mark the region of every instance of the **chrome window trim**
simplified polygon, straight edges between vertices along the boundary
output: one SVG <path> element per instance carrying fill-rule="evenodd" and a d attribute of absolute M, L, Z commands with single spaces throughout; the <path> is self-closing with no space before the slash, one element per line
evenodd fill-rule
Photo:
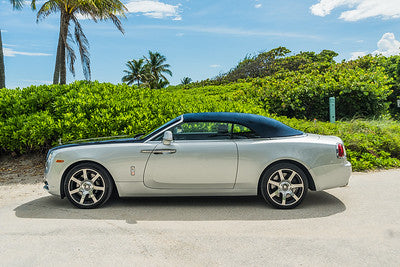
<path fill-rule="evenodd" d="M 156 142 L 152 140 L 163 134 L 166 131 L 182 123 L 183 123 L 184 120 L 183 115 L 181 115 L 179 121 L 178 121 L 165 129 L 159 132 L 159 133 L 144 141 L 144 143 L 151 142 L 149 141 Z M 263 140 L 263 139 L 267 140 L 271 140 L 273 138 L 267 137 L 258 137 L 260 138 L 255 138 L 237 139 L 234 138 L 228 139 L 225 140 Z M 238 124 L 236 125 L 240 125 L 249 129 L 256 133 L 258 133 L 249 127 L 239 123 L 230 122 L 226 121 L 228 122 L 220 122 L 223 123 L 228 123 L 233 125 Z M 190 141 L 188 140 L 173 140 L 176 141 Z M 204 140 L 189 140 L 192 141 L 206 141 Z M 208 121 L 211 122 L 215 122 L 213 121 Z M 213 141 L 217 141 L 219 140 L 215 140 Z M 288 136 L 291 137 L 293 136 Z M 155 141 L 158 142 L 160 141 Z"/>
<path fill-rule="evenodd" d="M 151 137 L 145 141 L 143 142 L 146 143 L 153 140 L 155 138 L 159 136 L 166 131 L 175 126 L 178 125 L 183 122 L 183 115 L 179 116 L 181 117 L 180 120 L 163 130 L 161 131 L 157 134 Z"/>

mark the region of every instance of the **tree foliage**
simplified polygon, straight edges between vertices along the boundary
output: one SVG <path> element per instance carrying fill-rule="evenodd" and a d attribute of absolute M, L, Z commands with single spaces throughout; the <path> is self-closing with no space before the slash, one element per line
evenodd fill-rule
<path fill-rule="evenodd" d="M 189 77 L 185 77 L 181 79 L 181 84 L 183 85 L 187 85 L 191 83 L 192 81 L 193 80 Z"/>
<path fill-rule="evenodd" d="M 127 62 L 126 65 L 128 69 L 123 71 L 128 74 L 125 75 L 121 80 L 129 85 L 131 85 L 135 82 L 137 82 L 137 86 L 139 87 L 141 82 L 145 81 L 147 79 L 146 75 L 148 72 L 144 63 L 144 59 L 141 59 L 137 60 L 133 59 L 133 60 Z"/>
<path fill-rule="evenodd" d="M 169 83 L 169 82 L 165 75 L 167 74 L 172 76 L 172 72 L 170 70 L 170 65 L 166 63 L 166 57 L 157 52 L 148 51 L 149 54 L 138 60 L 134 59 L 126 63 L 128 70 L 123 71 L 127 74 L 122 77 L 122 81 L 129 85 L 136 81 L 139 87 L 141 83 L 143 87 L 148 87 L 152 89 L 157 89 L 166 87 Z"/>
<path fill-rule="evenodd" d="M 79 17 L 86 17 L 96 22 L 100 20 L 111 20 L 119 30 L 123 33 L 124 31 L 122 27 L 121 22 L 117 16 L 124 16 L 126 8 L 120 0 L 48 0 L 42 5 L 37 14 L 37 22 L 56 12 L 60 12 L 60 29 L 57 49 L 55 69 L 53 77 L 53 84 L 66 84 L 66 59 L 67 59 L 69 70 L 75 76 L 74 64 L 76 59 L 75 51 L 72 47 L 74 42 L 77 45 L 81 60 L 84 75 L 86 80 L 91 80 L 90 56 L 89 51 L 89 43 L 79 21 Z M 73 34 L 70 30 L 71 21 L 74 25 L 74 29 Z M 32 0 L 32 5 L 36 5 L 36 0 Z"/>
<path fill-rule="evenodd" d="M 232 69 L 227 73 L 220 76 L 215 79 L 224 82 L 231 82 L 239 80 L 237 79 L 257 78 L 269 76 L 281 71 L 298 71 L 302 66 L 316 62 L 329 64 L 334 62 L 333 58 L 339 55 L 335 52 L 330 50 L 324 50 L 318 54 L 314 52 L 300 52 L 299 54 L 292 56 L 287 56 L 291 51 L 285 47 L 279 47 L 269 51 L 260 53 L 254 56 L 246 56 L 243 60 L 239 62 L 237 66 Z"/>

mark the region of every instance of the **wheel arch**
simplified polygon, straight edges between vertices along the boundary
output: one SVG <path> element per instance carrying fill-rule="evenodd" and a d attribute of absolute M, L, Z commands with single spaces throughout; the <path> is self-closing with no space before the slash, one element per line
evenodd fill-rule
<path fill-rule="evenodd" d="M 313 178 L 311 174 L 305 166 L 301 163 L 297 161 L 288 159 L 281 159 L 283 160 L 278 160 L 272 163 L 271 163 L 264 169 L 259 178 L 257 191 L 260 196 L 261 190 L 260 192 L 262 178 L 265 172 L 270 168 L 278 164 L 283 163 L 288 163 L 293 164 L 300 168 L 306 175 L 309 187 L 308 185 L 308 187 L 310 190 L 315 191 L 316 189 L 315 184 Z"/>
<path fill-rule="evenodd" d="M 82 160 L 73 163 L 66 168 L 62 175 L 61 181 L 60 184 L 60 194 L 61 198 L 64 198 L 65 196 L 64 187 L 64 183 L 67 174 L 71 169 L 80 164 L 89 163 L 97 165 L 103 168 L 108 174 L 111 178 L 111 180 L 113 184 L 113 190 L 112 194 L 116 194 L 117 196 L 119 195 L 118 190 L 115 183 L 113 176 L 111 174 L 105 166 L 95 161 L 89 160 Z"/>

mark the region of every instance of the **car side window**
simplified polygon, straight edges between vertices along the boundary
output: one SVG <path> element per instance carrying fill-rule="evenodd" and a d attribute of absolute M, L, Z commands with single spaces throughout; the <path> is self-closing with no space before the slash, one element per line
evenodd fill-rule
<path fill-rule="evenodd" d="M 172 131 L 174 140 L 216 140 L 231 139 L 231 129 L 232 125 L 231 123 L 217 122 L 186 122 L 172 128 L 171 131 Z"/>
<path fill-rule="evenodd" d="M 260 137 L 256 132 L 245 126 L 239 124 L 235 124 L 233 125 L 232 134 L 232 138 L 235 139 L 247 139 L 260 138 Z"/>

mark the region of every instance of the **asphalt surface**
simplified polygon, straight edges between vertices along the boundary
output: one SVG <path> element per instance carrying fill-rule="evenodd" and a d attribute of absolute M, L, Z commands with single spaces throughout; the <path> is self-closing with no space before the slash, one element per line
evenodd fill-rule
<path fill-rule="evenodd" d="M 275 210 L 265 204 L 261 198 L 253 197 L 183 198 L 135 198 L 114 200 L 103 208 L 94 210 L 80 210 L 72 207 L 67 200 L 62 200 L 44 193 L 40 184 L 6 185 L 0 186 L 0 266 L 64 265 L 139 266 L 147 265 L 152 266 L 259 266 L 263 265 L 296 266 L 300 265 L 309 266 L 400 266 L 400 170 L 353 174 L 348 187 L 329 190 L 322 192 L 311 192 L 301 206 L 293 210 Z"/>

